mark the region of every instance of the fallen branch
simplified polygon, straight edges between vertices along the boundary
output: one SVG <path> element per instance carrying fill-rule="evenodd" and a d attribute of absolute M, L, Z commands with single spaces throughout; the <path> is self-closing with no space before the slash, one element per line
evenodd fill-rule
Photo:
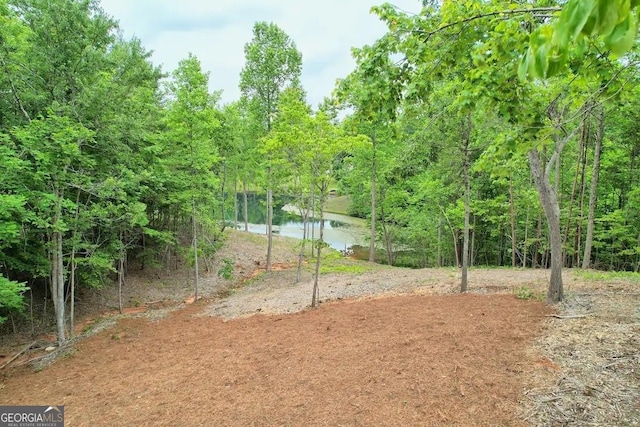
<path fill-rule="evenodd" d="M 614 366 L 628 361 L 638 356 L 640 354 L 631 354 L 629 355 L 614 357 L 615 361 L 604 366 L 603 367 L 602 369 L 606 369 Z"/>
<path fill-rule="evenodd" d="M 551 315 L 547 315 L 544 317 L 551 317 L 564 320 L 567 319 L 572 319 L 585 318 L 588 316 L 586 315 L 559 315 L 553 314 Z"/>
<path fill-rule="evenodd" d="M 40 360 L 53 355 L 54 354 L 56 353 L 52 352 L 27 360 L 19 363 L 14 367 L 18 367 L 30 364 L 33 362 Z"/>
<path fill-rule="evenodd" d="M 20 351 L 16 354 L 9 360 L 3 364 L 0 368 L 0 370 L 5 368 L 24 353 L 33 347 L 37 342 L 38 341 L 34 341 Z"/>

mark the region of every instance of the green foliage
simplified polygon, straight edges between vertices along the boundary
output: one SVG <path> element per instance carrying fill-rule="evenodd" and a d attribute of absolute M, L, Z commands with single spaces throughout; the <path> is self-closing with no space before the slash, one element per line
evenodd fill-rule
<path fill-rule="evenodd" d="M 240 74 L 240 88 L 244 96 L 251 101 L 251 107 L 255 109 L 259 122 L 259 126 L 264 130 L 270 130 L 281 92 L 288 87 L 299 88 L 299 79 L 302 67 L 302 57 L 295 44 L 275 23 L 258 22 L 253 26 L 253 40 L 245 45 L 245 53 L 246 63 Z"/>
<path fill-rule="evenodd" d="M 614 56 L 619 57 L 628 52 L 635 42 L 638 30 L 637 1 L 621 0 L 570 0 L 564 6 L 557 20 L 552 24 L 545 24 L 538 27 L 531 35 L 527 52 L 521 63 L 519 74 L 523 79 L 527 76 L 544 78 L 556 75 L 561 71 L 575 49 L 579 55 L 586 49 L 587 42 L 586 37 L 601 36 L 605 46 Z M 571 48 L 574 42 L 576 47 Z"/>
<path fill-rule="evenodd" d="M 165 147 L 166 162 L 171 174 L 174 200 L 182 204 L 184 211 L 191 211 L 193 199 L 197 200 L 197 205 L 213 205 L 214 190 L 217 186 L 217 178 L 212 172 L 213 167 L 219 160 L 217 146 L 211 143 L 215 132 L 220 126 L 215 110 L 218 94 L 210 95 L 208 89 L 208 74 L 202 73 L 200 61 L 190 54 L 187 59 L 181 61 L 168 85 L 171 96 L 167 110 L 166 121 L 167 129 Z"/>
<path fill-rule="evenodd" d="M 538 301 L 544 301 L 545 297 L 544 293 L 538 292 L 528 286 L 524 285 L 515 290 L 515 294 L 516 298 L 526 300 L 530 300 L 534 299 Z"/>
<path fill-rule="evenodd" d="M 25 284 L 9 280 L 0 274 L 0 313 L 5 314 L 10 311 L 22 312 L 24 308 L 23 294 L 29 289 Z M 6 317 L 0 316 L 0 324 L 6 321 Z"/>
<path fill-rule="evenodd" d="M 226 259 L 222 259 L 222 264 L 223 264 L 220 268 L 218 272 L 218 275 L 226 280 L 231 280 L 233 277 L 234 267 L 235 269 L 233 261 L 225 258 Z"/>

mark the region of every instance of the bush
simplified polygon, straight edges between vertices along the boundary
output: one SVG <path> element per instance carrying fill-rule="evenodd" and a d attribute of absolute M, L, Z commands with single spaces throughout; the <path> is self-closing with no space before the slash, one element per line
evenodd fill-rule
<path fill-rule="evenodd" d="M 538 292 L 525 285 L 515 290 L 515 294 L 516 298 L 520 299 L 529 300 L 534 299 L 542 301 L 545 297 L 543 293 Z"/>
<path fill-rule="evenodd" d="M 233 277 L 234 265 L 232 261 L 228 259 L 223 259 L 222 262 L 223 263 L 222 267 L 218 270 L 218 275 L 226 280 L 231 280 Z"/>
<path fill-rule="evenodd" d="M 0 274 L 0 309 L 1 313 L 6 313 L 10 311 L 16 311 L 21 312 L 24 308 L 24 302 L 23 295 L 29 288 L 25 286 L 25 284 L 9 280 Z M 0 325 L 8 318 L 0 315 Z"/>

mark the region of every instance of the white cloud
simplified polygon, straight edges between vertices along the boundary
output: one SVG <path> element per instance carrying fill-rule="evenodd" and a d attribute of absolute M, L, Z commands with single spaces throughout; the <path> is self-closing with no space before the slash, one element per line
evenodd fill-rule
<path fill-rule="evenodd" d="M 101 5 L 106 12 L 120 21 L 120 26 L 127 39 L 134 35 L 139 38 L 147 49 L 154 51 L 153 59 L 156 64 L 161 64 L 164 72 L 171 72 L 190 51 L 201 61 L 204 70 L 210 72 L 210 85 L 212 90 L 223 90 L 223 102 L 231 102 L 239 98 L 238 84 L 240 72 L 244 64 L 244 45 L 251 40 L 253 23 L 257 21 L 275 22 L 292 38 L 303 55 L 303 68 L 302 83 L 308 94 L 308 101 L 315 106 L 333 90 L 336 79 L 347 75 L 353 68 L 354 64 L 351 58 L 350 48 L 372 43 L 385 32 L 385 27 L 376 16 L 368 14 L 371 7 L 382 2 L 374 0 L 326 0 L 322 1 L 270 0 L 185 0 L 178 2 L 171 0 L 102 0 Z M 420 0 L 398 0 L 392 2 L 404 10 L 415 12 L 420 8 Z"/>

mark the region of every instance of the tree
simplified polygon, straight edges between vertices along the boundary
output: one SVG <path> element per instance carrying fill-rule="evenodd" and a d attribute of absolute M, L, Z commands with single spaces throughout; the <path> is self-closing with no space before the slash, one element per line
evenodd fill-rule
<path fill-rule="evenodd" d="M 227 218 L 226 214 L 227 186 L 227 182 L 231 181 L 233 188 L 233 198 L 234 228 L 237 228 L 239 215 L 237 198 L 238 194 L 238 184 L 240 177 L 243 162 L 248 158 L 247 154 L 244 150 L 243 142 L 244 138 L 243 131 L 243 122 L 241 114 L 241 106 L 239 102 L 235 102 L 225 106 L 222 111 L 221 120 L 220 134 L 217 138 L 220 144 L 220 152 L 222 168 L 221 175 L 222 175 L 220 189 L 220 218 L 223 223 L 221 227 L 224 230 Z"/>
<path fill-rule="evenodd" d="M 312 308 L 319 303 L 319 279 L 322 250 L 325 246 L 324 237 L 324 206 L 328 197 L 329 186 L 333 178 L 336 157 L 345 147 L 362 145 L 362 137 L 354 137 L 345 135 L 342 130 L 332 124 L 326 113 L 319 111 L 314 116 L 312 125 L 313 130 L 309 153 L 309 163 L 312 173 L 313 184 L 318 191 L 319 201 L 319 218 L 320 226 L 318 239 L 315 243 L 316 253 L 316 259 L 313 290 L 312 295 Z"/>
<path fill-rule="evenodd" d="M 461 290 L 462 293 L 466 292 L 468 288 L 469 245 L 470 211 L 471 198 L 470 177 L 470 143 L 472 128 L 472 119 L 470 113 L 462 125 L 462 142 L 463 168 L 464 202 L 464 223 L 463 240 L 462 263 Z"/>
<path fill-rule="evenodd" d="M 264 139 L 264 151 L 275 170 L 279 171 L 278 179 L 286 188 L 287 194 L 295 199 L 295 203 L 303 218 L 303 237 L 298 255 L 297 282 L 301 277 L 307 237 L 307 223 L 313 208 L 312 194 L 314 194 L 314 176 L 311 166 L 310 153 L 314 150 L 315 138 L 311 110 L 304 100 L 304 95 L 299 88 L 289 88 L 282 93 L 278 105 L 278 113 L 271 132 Z"/>
<path fill-rule="evenodd" d="M 357 68 L 346 78 L 339 82 L 337 93 L 338 99 L 351 108 L 355 109 L 354 117 L 356 126 L 362 125 L 368 129 L 358 129 L 355 133 L 366 133 L 369 137 L 371 142 L 370 175 L 370 235 L 369 262 L 375 262 L 375 247 L 377 232 L 376 222 L 378 215 L 378 197 L 380 193 L 377 183 L 380 143 L 388 139 L 388 130 L 393 131 L 392 124 L 396 116 L 396 111 L 401 94 L 398 85 L 402 80 L 400 69 L 388 55 L 379 53 L 389 49 L 391 39 L 384 37 L 371 46 L 366 46 L 360 49 L 353 49 L 352 54 L 356 60 Z"/>
<path fill-rule="evenodd" d="M 174 195 L 181 208 L 190 211 L 195 284 L 195 299 L 198 300 L 199 279 L 198 229 L 200 225 L 199 211 L 201 207 L 212 210 L 217 179 L 212 171 L 213 167 L 219 160 L 217 147 L 213 143 L 213 132 L 220 125 L 214 114 L 214 106 L 218 96 L 211 96 L 208 91 L 208 75 L 202 72 L 200 63 L 196 57 L 189 53 L 188 58 L 181 61 L 172 75 L 172 80 L 168 86 L 171 95 L 166 120 L 168 129 L 166 151 L 170 168 L 174 174 L 177 191 Z"/>
<path fill-rule="evenodd" d="M 585 246 L 582 266 L 583 270 L 589 268 L 591 260 L 591 254 L 593 239 L 593 235 L 595 223 L 595 212 L 597 197 L 597 191 L 599 176 L 600 161 L 602 149 L 602 144 L 604 136 L 605 117 L 604 116 L 604 107 L 600 107 L 598 114 L 598 128 L 595 143 L 592 177 L 589 200 L 587 231 L 585 242 Z"/>
<path fill-rule="evenodd" d="M 275 23 L 258 22 L 253 26 L 253 40 L 245 45 L 245 56 L 246 62 L 240 76 L 240 87 L 242 94 L 252 101 L 250 105 L 255 108 L 255 116 L 259 119 L 260 137 L 271 131 L 272 123 L 276 115 L 279 96 L 286 87 L 298 87 L 302 64 L 302 57 L 295 44 Z M 267 164 L 267 230 L 268 242 L 266 267 L 267 271 L 271 271 L 272 235 L 272 198 L 271 167 Z"/>
<path fill-rule="evenodd" d="M 22 150 L 33 160 L 29 174 L 31 179 L 29 204 L 37 218 L 38 228 L 43 231 L 46 239 L 49 263 L 49 277 L 55 312 L 58 343 L 63 344 L 66 340 L 65 291 L 66 268 L 64 262 L 64 244 L 69 228 L 69 213 L 75 211 L 77 205 L 73 195 L 73 188 L 86 185 L 85 177 L 76 172 L 90 167 L 92 160 L 89 156 L 83 156 L 83 151 L 93 141 L 94 133 L 69 118 L 52 113 L 48 116 L 34 120 L 24 127 L 14 130 L 13 134 Z"/>

